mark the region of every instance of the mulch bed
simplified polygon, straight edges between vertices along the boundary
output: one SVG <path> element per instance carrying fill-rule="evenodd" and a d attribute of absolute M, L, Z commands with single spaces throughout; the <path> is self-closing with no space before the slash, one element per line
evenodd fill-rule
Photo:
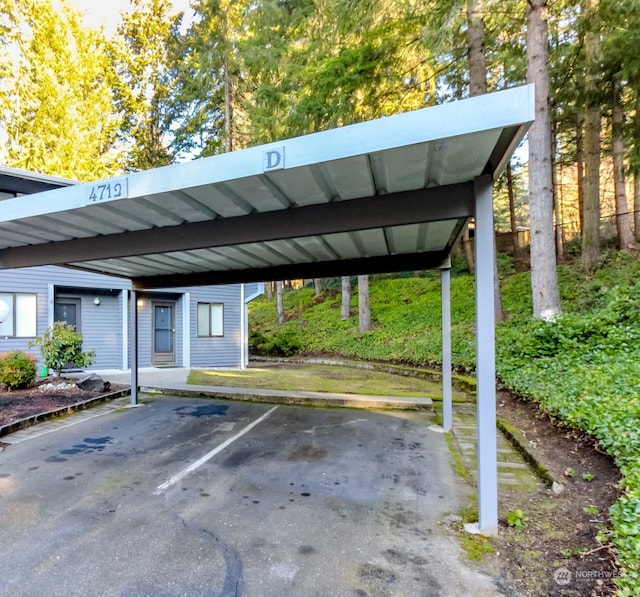
<path fill-rule="evenodd" d="M 109 394 L 125 388 L 127 386 L 117 386 L 111 385 L 106 389 L 91 391 L 84 390 L 78 387 L 73 380 L 61 378 L 39 380 L 36 386 L 31 388 L 14 390 L 0 390 L 0 427 L 27 418 L 51 412 Z"/>
<path fill-rule="evenodd" d="M 621 475 L 612 458 L 601 450 L 594 439 L 577 430 L 565 426 L 542 411 L 537 405 L 505 392 L 499 392 L 497 405 L 498 415 L 520 430 L 528 444 L 527 448 L 548 470 L 553 479 L 562 484 L 564 490 L 558 495 L 548 488 L 531 494 L 506 492 L 501 497 L 501 510 L 506 513 L 519 507 L 529 518 L 524 529 L 511 528 L 502 520 L 499 535 L 495 543 L 500 553 L 499 559 L 502 570 L 508 572 L 514 587 L 519 594 L 540 596 L 557 595 L 572 597 L 613 595 L 615 591 L 615 577 L 619 573 L 611 546 L 596 539 L 599 531 L 606 536 L 610 527 L 608 509 L 619 496 Z M 569 584 L 559 584 L 553 574 L 560 568 L 566 568 L 572 574 Z"/>

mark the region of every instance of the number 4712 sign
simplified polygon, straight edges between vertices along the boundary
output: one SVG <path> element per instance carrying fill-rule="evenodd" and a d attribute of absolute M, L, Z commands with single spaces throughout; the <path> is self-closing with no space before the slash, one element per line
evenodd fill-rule
<path fill-rule="evenodd" d="M 100 182 L 92 183 L 87 185 L 87 194 L 85 198 L 87 204 L 104 202 L 128 197 L 128 179 L 124 177 Z"/>

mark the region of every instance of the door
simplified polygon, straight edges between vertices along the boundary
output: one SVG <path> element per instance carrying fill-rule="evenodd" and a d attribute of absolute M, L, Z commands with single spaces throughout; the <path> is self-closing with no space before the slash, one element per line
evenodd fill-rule
<path fill-rule="evenodd" d="M 54 321 L 59 322 L 66 322 L 66 324 L 72 326 L 76 332 L 81 332 L 80 326 L 81 318 L 80 313 L 81 299 L 73 297 L 56 296 L 54 303 Z M 71 370 L 78 367 L 74 362 L 68 362 L 61 368 L 64 370 Z"/>
<path fill-rule="evenodd" d="M 63 297 L 56 297 L 54 307 L 54 321 L 63 321 L 72 326 L 78 332 L 80 332 L 80 304 L 81 302 L 79 298 Z"/>
<path fill-rule="evenodd" d="M 160 303 L 153 302 L 152 306 L 153 320 L 152 324 L 153 332 L 153 350 L 152 359 L 153 365 L 175 365 L 175 329 L 174 325 L 175 311 L 175 303 L 164 302 Z"/>

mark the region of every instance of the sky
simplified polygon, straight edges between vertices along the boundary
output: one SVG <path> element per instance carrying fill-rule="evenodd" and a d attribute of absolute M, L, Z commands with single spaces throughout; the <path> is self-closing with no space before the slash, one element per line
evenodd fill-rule
<path fill-rule="evenodd" d="M 85 15 L 85 21 L 87 25 L 93 28 L 98 28 L 103 24 L 108 35 L 113 33 L 120 19 L 120 14 L 124 11 L 130 10 L 129 0 L 110 0 L 106 3 L 105 0 L 67 0 L 67 3 L 78 10 Z M 189 0 L 173 0 L 175 12 L 185 11 L 185 20 L 191 13 L 189 5 Z"/>

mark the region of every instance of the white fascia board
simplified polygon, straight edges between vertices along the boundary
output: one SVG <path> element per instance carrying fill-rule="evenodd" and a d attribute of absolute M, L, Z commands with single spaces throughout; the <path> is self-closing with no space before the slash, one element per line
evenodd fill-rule
<path fill-rule="evenodd" d="M 58 184 L 68 186 L 80 184 L 77 181 L 61 177 L 53 176 L 31 171 L 5 166 L 0 166 L 0 175 L 6 175 L 18 178 L 40 182 Z"/>
<path fill-rule="evenodd" d="M 535 116 L 533 84 L 430 107 L 233 152 L 176 164 L 105 180 L 5 200 L 0 203 L 0 222 L 83 208 L 92 205 L 91 197 L 99 187 L 109 187 L 109 194 L 118 195 L 98 202 L 120 203 L 128 198 L 137 198 L 260 175 L 273 169 L 265 161 L 271 152 L 278 152 L 282 159 L 277 165 L 279 169 L 290 169 L 343 159 L 482 131 L 522 125 L 532 122 Z"/>
<path fill-rule="evenodd" d="M 86 206 L 84 185 L 77 185 L 28 195 L 23 195 L 15 198 L 3 200 L 0 204 L 0 222 L 4 222 L 71 210 L 81 208 Z"/>
<path fill-rule="evenodd" d="M 488 130 L 498 129 L 531 123 L 535 119 L 534 90 L 533 84 L 524 86 L 355 124 L 237 151 L 167 166 L 129 176 L 129 197 L 135 197 L 184 189 L 260 175 L 270 170 L 265 168 L 265 157 L 270 151 L 281 152 L 283 160 L 281 167 L 286 170 L 437 140 Z"/>

